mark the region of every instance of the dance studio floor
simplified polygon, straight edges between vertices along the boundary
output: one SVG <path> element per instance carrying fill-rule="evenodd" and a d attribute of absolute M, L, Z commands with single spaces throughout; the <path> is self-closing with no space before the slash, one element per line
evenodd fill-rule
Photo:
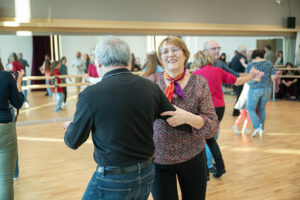
<path fill-rule="evenodd" d="M 252 138 L 248 135 L 241 136 L 234 135 L 231 128 L 236 118 L 231 116 L 234 101 L 234 97 L 225 95 L 226 103 L 226 111 L 221 126 L 221 132 L 218 142 L 222 151 L 225 162 L 227 173 L 217 180 L 211 176 L 207 189 L 207 200 L 300 200 L 300 102 L 283 101 L 269 102 L 267 106 L 267 118 L 265 126 L 265 132 L 263 138 L 256 137 Z M 30 108 L 21 110 L 17 129 L 19 154 L 20 176 L 15 183 L 15 200 L 76 200 L 81 198 L 96 166 L 93 157 L 93 145 L 90 139 L 76 151 L 72 150 L 66 147 L 63 140 L 64 132 L 61 127 L 62 121 L 71 120 L 75 110 L 76 100 L 74 93 L 70 92 L 66 108 L 62 111 L 57 113 L 53 112 L 55 105 L 54 97 L 44 97 L 44 92 L 32 92 L 28 94 Z"/>

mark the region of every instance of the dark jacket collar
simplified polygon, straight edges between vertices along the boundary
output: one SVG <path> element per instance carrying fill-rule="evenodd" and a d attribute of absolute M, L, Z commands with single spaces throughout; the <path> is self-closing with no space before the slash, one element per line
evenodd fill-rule
<path fill-rule="evenodd" d="M 124 74 L 127 73 L 125 74 L 131 73 L 128 69 L 124 67 L 125 68 L 118 68 L 110 71 L 104 74 L 103 79 L 114 75 L 120 74 Z"/>

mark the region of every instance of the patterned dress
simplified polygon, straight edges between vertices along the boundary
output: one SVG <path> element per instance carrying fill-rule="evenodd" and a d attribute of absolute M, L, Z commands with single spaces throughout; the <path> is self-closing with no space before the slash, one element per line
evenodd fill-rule
<path fill-rule="evenodd" d="M 159 164 L 170 165 L 184 162 L 193 158 L 203 151 L 205 144 L 205 138 L 213 138 L 218 128 L 218 122 L 210 92 L 207 82 L 204 77 L 192 74 L 183 90 L 184 99 L 183 100 L 173 96 L 172 103 L 178 107 L 194 114 L 199 115 L 204 119 L 204 126 L 200 129 L 193 128 L 192 134 L 177 130 L 170 126 L 163 119 L 157 119 L 154 124 L 154 136 L 155 152 L 154 156 L 155 158 L 154 162 Z M 161 72 L 150 75 L 148 79 L 156 83 L 164 91 L 167 86 L 164 80 L 164 73 Z"/>

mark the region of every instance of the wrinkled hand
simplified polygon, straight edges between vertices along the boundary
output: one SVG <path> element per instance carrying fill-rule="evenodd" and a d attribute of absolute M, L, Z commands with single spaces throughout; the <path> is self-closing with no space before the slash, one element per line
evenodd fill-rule
<path fill-rule="evenodd" d="M 259 72 L 255 77 L 255 79 L 256 79 L 260 78 L 264 76 L 264 72 L 260 71 Z"/>
<path fill-rule="evenodd" d="M 64 122 L 62 126 L 63 129 L 66 130 L 72 121 L 66 121 L 68 122 Z"/>
<path fill-rule="evenodd" d="M 253 67 L 252 67 L 249 73 L 250 73 L 250 74 L 253 78 L 257 78 L 256 77 L 260 72 L 261 71 L 257 70 Z"/>
<path fill-rule="evenodd" d="M 174 106 L 176 109 L 176 111 L 168 111 L 161 113 L 161 116 L 171 116 L 166 120 L 169 125 L 173 127 L 175 127 L 186 123 L 186 119 L 188 119 L 189 112 L 186 111 L 174 105 Z"/>
<path fill-rule="evenodd" d="M 283 82 L 285 86 L 286 85 L 288 88 L 290 86 L 289 83 L 290 82 Z"/>
<path fill-rule="evenodd" d="M 240 60 L 240 62 L 245 68 L 247 66 L 245 58 L 242 57 Z"/>

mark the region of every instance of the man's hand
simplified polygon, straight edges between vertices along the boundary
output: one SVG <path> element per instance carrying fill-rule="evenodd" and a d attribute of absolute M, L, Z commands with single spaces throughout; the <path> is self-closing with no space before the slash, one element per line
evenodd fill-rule
<path fill-rule="evenodd" d="M 188 118 L 189 112 L 186 111 L 182 109 L 177 107 L 174 104 L 174 106 L 176 109 L 176 111 L 168 111 L 161 113 L 161 116 L 171 116 L 166 120 L 169 125 L 173 127 L 175 127 L 186 123 L 186 121 Z"/>
<path fill-rule="evenodd" d="M 62 126 L 63 129 L 66 130 L 72 121 L 66 121 L 68 122 L 64 122 Z"/>

